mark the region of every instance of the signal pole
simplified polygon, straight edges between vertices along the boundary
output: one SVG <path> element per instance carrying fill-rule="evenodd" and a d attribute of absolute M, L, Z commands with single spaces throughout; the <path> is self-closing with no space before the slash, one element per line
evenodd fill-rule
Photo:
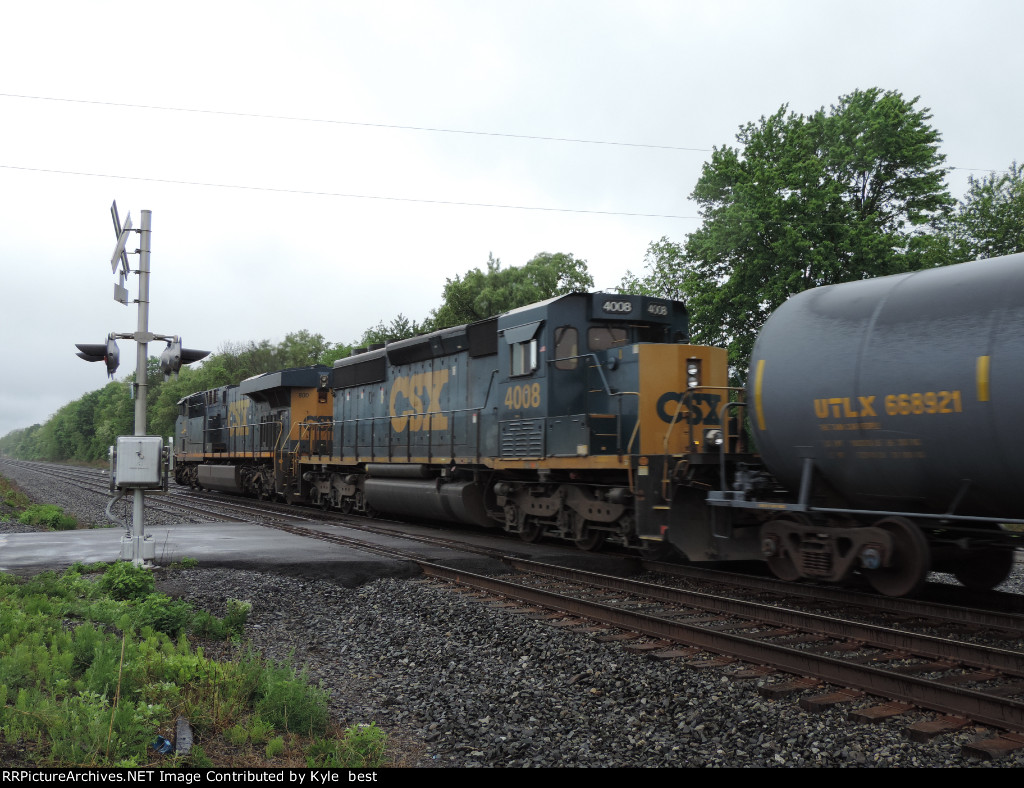
<path fill-rule="evenodd" d="M 151 231 L 151 211 L 143 210 L 141 214 L 139 288 L 137 332 L 135 336 L 137 347 L 135 416 L 134 434 L 138 437 L 146 436 L 148 378 L 147 369 L 149 333 L 148 329 L 150 257 Z M 138 566 L 144 564 L 143 550 L 145 535 L 144 514 L 145 492 L 143 487 L 135 487 L 133 491 L 132 548 L 132 563 Z"/>
<path fill-rule="evenodd" d="M 167 341 L 167 348 L 161 358 L 161 368 L 167 380 L 171 374 L 176 375 L 182 363 L 191 363 L 207 356 L 210 352 L 182 348 L 180 337 L 153 334 L 148 330 L 151 233 L 151 211 L 143 209 L 140 229 L 133 230 L 129 212 L 122 227 L 115 202 L 110 208 L 118 241 L 110 263 L 114 273 L 121 262 L 120 284 L 114 286 L 114 299 L 127 306 L 128 296 L 124 283 L 130 270 L 125 247 L 131 232 L 140 232 L 139 289 L 137 331 L 133 334 L 110 333 L 106 345 L 78 345 L 80 357 L 88 361 L 105 361 L 110 378 L 118 366 L 119 352 L 114 338 L 135 339 L 137 346 L 134 437 L 118 436 L 117 441 L 116 465 L 111 466 L 111 488 L 133 489 L 133 512 L 131 530 L 131 560 L 136 565 L 144 565 L 147 558 L 155 557 L 152 542 L 148 544 L 150 556 L 146 554 L 144 515 L 145 489 L 165 489 L 166 471 L 162 469 L 165 455 L 162 437 L 147 436 L 148 362 L 148 343 L 155 339 Z M 127 544 L 122 540 L 122 558 L 127 558 Z M 108 517 L 112 504 L 122 496 L 118 495 L 108 506 Z M 168 455 L 173 447 L 167 447 Z"/>

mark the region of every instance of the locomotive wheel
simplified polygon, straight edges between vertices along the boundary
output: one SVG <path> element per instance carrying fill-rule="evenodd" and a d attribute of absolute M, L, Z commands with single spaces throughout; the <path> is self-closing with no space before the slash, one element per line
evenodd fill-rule
<path fill-rule="evenodd" d="M 989 591 L 1004 581 L 1012 569 L 1014 562 L 1014 552 L 1010 549 L 1003 550 L 990 548 L 970 553 L 964 561 L 960 562 L 952 569 L 952 573 L 962 585 L 974 591 Z"/>
<path fill-rule="evenodd" d="M 584 530 L 584 534 L 581 538 L 574 540 L 575 545 L 580 549 L 589 552 L 599 549 L 604 543 L 607 535 L 606 532 L 588 528 Z"/>
<path fill-rule="evenodd" d="M 520 528 L 518 532 L 519 538 L 526 543 L 535 543 L 540 540 L 543 534 L 543 526 L 537 522 L 525 522 Z"/>
<path fill-rule="evenodd" d="M 897 597 L 909 594 L 916 590 L 924 580 L 930 568 L 930 549 L 926 539 L 918 527 L 909 520 L 901 517 L 890 517 L 878 521 L 874 526 L 889 532 L 893 540 L 893 554 L 890 566 L 865 572 L 865 576 L 871 586 L 878 592 L 885 595 Z"/>

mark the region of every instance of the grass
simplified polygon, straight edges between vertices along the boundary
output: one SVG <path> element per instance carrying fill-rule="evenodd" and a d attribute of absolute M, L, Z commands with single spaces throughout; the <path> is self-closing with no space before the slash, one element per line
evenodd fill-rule
<path fill-rule="evenodd" d="M 27 495 L 18 488 L 15 484 L 4 477 L 0 476 L 0 514 L 4 521 L 9 521 L 12 516 L 17 516 L 31 504 L 31 502 Z"/>
<path fill-rule="evenodd" d="M 154 591 L 151 571 L 128 563 L 110 565 L 75 565 L 62 573 L 46 572 L 25 581 L 0 572 L 0 761 L 7 766 L 232 766 L 265 767 L 306 766 L 376 767 L 386 765 L 386 737 L 374 724 L 340 730 L 329 721 L 326 690 L 289 665 L 267 660 L 238 640 L 249 611 L 248 603 L 231 600 L 223 620 Z M 174 721 L 183 714 L 193 726 L 195 744 L 189 756 L 159 755 L 150 747 L 159 735 L 173 740 Z M 228 659 L 218 661 L 205 657 L 201 638 L 229 639 Z"/>
<path fill-rule="evenodd" d="M 0 520 L 5 521 L 16 520 L 23 524 L 44 527 L 49 530 L 70 530 L 78 528 L 78 522 L 74 517 L 65 514 L 60 507 L 50 504 L 36 504 L 10 480 L 0 476 Z"/>

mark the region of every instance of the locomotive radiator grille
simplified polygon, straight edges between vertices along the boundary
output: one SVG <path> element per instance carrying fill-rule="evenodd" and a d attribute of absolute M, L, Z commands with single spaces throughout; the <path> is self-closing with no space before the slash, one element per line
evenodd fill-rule
<path fill-rule="evenodd" d="M 545 427 L 543 419 L 504 421 L 500 423 L 500 456 L 505 458 L 516 457 L 544 457 Z"/>

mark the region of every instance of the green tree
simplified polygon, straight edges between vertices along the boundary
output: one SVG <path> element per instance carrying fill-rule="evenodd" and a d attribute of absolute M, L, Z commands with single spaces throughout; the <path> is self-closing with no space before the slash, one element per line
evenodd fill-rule
<path fill-rule="evenodd" d="M 647 276 L 628 275 L 622 286 L 624 290 L 687 296 L 694 342 L 728 345 L 732 364 L 743 377 L 756 334 L 768 315 L 792 294 L 812 287 L 915 269 L 936 263 L 936 231 L 953 202 L 945 187 L 944 155 L 939 152 L 940 134 L 928 124 L 929 110 L 916 108 L 917 98 L 907 101 L 899 93 L 875 88 L 841 97 L 838 104 L 805 117 L 782 107 L 774 114 L 740 128 L 737 147 L 715 148 L 693 191 L 704 223 L 679 246 L 663 239 L 648 250 Z"/>
<path fill-rule="evenodd" d="M 1014 161 L 1007 172 L 993 173 L 980 179 L 970 176 L 968 191 L 963 200 L 959 201 L 956 213 L 950 223 L 950 234 L 953 247 L 960 260 L 973 260 L 1024 252 L 1024 166 Z"/>
<path fill-rule="evenodd" d="M 366 347 L 376 344 L 382 344 L 412 337 L 424 332 L 424 327 L 415 321 L 411 321 L 400 312 L 388 325 L 382 320 L 375 326 L 365 330 L 357 346 Z"/>
<path fill-rule="evenodd" d="M 422 324 L 401 315 L 363 331 L 359 346 L 402 339 L 430 330 L 473 321 L 553 296 L 594 287 L 585 262 L 567 254 L 539 254 L 521 268 L 501 269 L 500 261 L 490 258 L 487 273 L 476 269 L 447 282 L 444 305 Z M 301 330 L 290 333 L 276 345 L 267 340 L 225 344 L 199 364 L 182 367 L 178 377 L 164 382 L 157 356 L 147 359 L 147 433 L 169 437 L 173 432 L 180 400 L 192 393 L 234 384 L 250 377 L 287 368 L 321 364 L 328 365 L 351 354 L 354 345 L 329 343 L 322 335 Z M 23 430 L 17 430 L 0 439 L 0 449 L 13 456 L 29 459 L 80 460 L 103 459 L 118 435 L 134 434 L 134 401 L 130 395 L 134 373 L 124 381 L 115 381 L 64 406 L 45 423 Z"/>
<path fill-rule="evenodd" d="M 325 352 L 329 350 L 331 345 L 320 333 L 312 334 L 304 329 L 299 331 L 287 334 L 284 339 L 278 346 L 275 353 L 278 369 L 316 365 Z"/>
<path fill-rule="evenodd" d="M 486 272 L 476 268 L 445 282 L 442 306 L 433 311 L 429 323 L 433 330 L 485 319 L 509 310 L 560 295 L 588 291 L 594 287 L 593 277 L 589 274 L 586 261 L 565 253 L 540 253 L 521 267 L 502 268 L 500 260 L 489 255 Z"/>
<path fill-rule="evenodd" d="M 683 288 L 684 278 L 681 273 L 685 264 L 684 251 L 681 245 L 663 236 L 659 241 L 650 243 L 644 259 L 648 275 L 638 276 L 628 270 L 619 287 L 620 292 L 681 300 L 685 300 L 686 294 Z"/>

